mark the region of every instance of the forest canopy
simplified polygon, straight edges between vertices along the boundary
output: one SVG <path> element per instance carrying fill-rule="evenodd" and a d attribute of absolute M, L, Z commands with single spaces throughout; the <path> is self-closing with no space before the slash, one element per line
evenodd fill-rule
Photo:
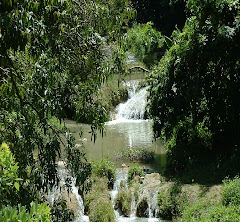
<path fill-rule="evenodd" d="M 64 160 L 68 169 L 76 179 L 77 184 L 84 190 L 84 183 L 91 173 L 91 165 L 87 162 L 84 152 L 75 148 L 74 139 L 69 131 L 60 121 L 69 116 L 79 121 L 92 124 L 92 131 L 94 136 L 97 129 L 102 129 L 107 113 L 96 98 L 102 82 L 110 75 L 116 71 L 120 74 L 119 61 L 120 50 L 116 50 L 112 57 L 107 56 L 104 49 L 110 41 L 118 39 L 121 33 L 135 14 L 129 2 L 125 0 L 102 1 L 98 0 L 91 1 L 59 0 L 44 1 L 38 0 L 5 0 L 0 2 L 0 145 L 4 142 L 8 145 L 18 164 L 18 175 L 21 179 L 19 192 L 14 191 L 7 196 L 13 206 L 19 203 L 28 204 L 33 200 L 42 200 L 42 195 L 39 191 L 44 192 L 57 183 L 59 179 L 57 173 L 57 160 Z"/>
<path fill-rule="evenodd" d="M 189 169 L 193 166 L 199 166 L 201 161 L 209 162 L 214 157 L 216 166 L 222 166 L 223 162 L 230 157 L 235 159 L 239 156 L 240 146 L 240 106 L 239 102 L 240 94 L 240 35 L 239 31 L 240 27 L 240 5 L 238 0 L 229 0 L 219 1 L 215 0 L 199 1 L 188 0 L 186 3 L 191 15 L 187 20 L 182 31 L 178 30 L 174 31 L 172 35 L 172 46 L 165 54 L 151 75 L 149 80 L 151 85 L 149 102 L 150 110 L 154 123 L 154 129 L 157 137 L 161 137 L 166 139 L 169 150 L 169 164 L 173 166 L 176 171 L 184 171 Z M 237 161 L 235 161 L 235 167 L 237 167 Z"/>

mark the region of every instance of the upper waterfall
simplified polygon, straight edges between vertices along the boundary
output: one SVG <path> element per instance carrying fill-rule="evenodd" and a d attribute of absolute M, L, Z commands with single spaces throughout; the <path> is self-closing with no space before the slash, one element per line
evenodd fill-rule
<path fill-rule="evenodd" d="M 126 83 L 126 87 L 128 88 L 129 99 L 124 103 L 119 104 L 116 109 L 116 119 L 119 120 L 124 119 L 133 120 L 144 119 L 145 113 L 145 109 L 147 102 L 147 87 L 142 88 L 139 90 L 137 90 L 139 82 L 138 80 L 133 80 Z"/>

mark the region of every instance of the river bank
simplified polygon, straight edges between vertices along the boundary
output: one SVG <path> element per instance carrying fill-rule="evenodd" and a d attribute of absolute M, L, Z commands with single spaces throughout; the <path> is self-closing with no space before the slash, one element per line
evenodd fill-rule
<path fill-rule="evenodd" d="M 115 168 L 110 161 L 106 159 L 96 162 L 93 168 L 92 182 L 91 189 L 82 198 L 77 191 L 78 189 L 73 185 L 73 190 L 69 194 L 65 191 L 59 191 L 58 194 L 62 194 L 67 204 L 68 209 L 73 211 L 75 216 L 75 222 L 90 221 L 109 221 L 126 222 L 130 221 L 139 222 L 148 222 L 152 221 L 156 222 L 177 221 L 217 221 L 214 214 L 218 208 L 218 214 L 225 219 L 219 221 L 238 221 L 240 219 L 235 210 L 239 203 L 239 199 L 236 195 L 240 186 L 239 184 L 240 180 L 236 178 L 233 180 L 227 180 L 222 184 L 209 186 L 205 186 L 197 184 L 181 184 L 174 181 L 169 181 L 158 173 L 152 173 L 146 174 L 140 173 L 141 167 L 134 171 L 129 167 Z M 113 186 L 109 186 L 109 181 L 111 181 L 115 177 Z M 210 215 L 213 219 L 209 220 Z M 232 218 L 227 220 L 226 217 Z"/>

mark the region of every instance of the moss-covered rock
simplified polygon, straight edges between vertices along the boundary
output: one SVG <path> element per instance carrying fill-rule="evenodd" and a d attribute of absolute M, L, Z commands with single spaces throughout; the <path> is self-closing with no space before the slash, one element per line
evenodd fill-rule
<path fill-rule="evenodd" d="M 85 212 L 89 217 L 91 222 L 114 222 L 115 220 L 115 216 L 113 207 L 110 198 L 110 196 L 108 188 L 108 182 L 107 178 L 103 177 L 103 178 L 99 177 L 95 177 L 94 179 L 93 177 L 93 184 L 91 190 L 85 197 L 84 206 L 85 204 Z"/>
<path fill-rule="evenodd" d="M 118 194 L 116 198 L 115 207 L 113 208 L 118 209 L 122 212 L 122 213 L 124 216 L 129 217 L 131 213 L 131 206 L 132 196 L 131 191 L 125 190 L 127 189 L 122 189 Z"/>
<path fill-rule="evenodd" d="M 137 208 L 137 209 L 136 213 L 137 217 L 148 217 L 149 215 L 149 210 L 148 201 L 146 197 L 145 197 L 138 203 Z"/>
<path fill-rule="evenodd" d="M 115 216 L 111 201 L 109 200 L 111 199 L 102 196 L 102 197 L 94 199 L 90 204 L 89 207 L 89 218 L 91 222 L 114 222 L 115 220 Z"/>

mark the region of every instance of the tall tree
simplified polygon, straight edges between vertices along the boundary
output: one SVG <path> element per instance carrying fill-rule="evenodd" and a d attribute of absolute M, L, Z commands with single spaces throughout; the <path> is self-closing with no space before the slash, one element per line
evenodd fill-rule
<path fill-rule="evenodd" d="M 240 151 L 240 141 L 239 137 L 240 129 L 240 107 L 239 103 L 240 93 L 240 31 L 240 5 L 238 0 L 202 1 L 188 0 L 187 5 L 192 15 L 187 19 L 183 32 L 175 31 L 172 37 L 173 39 L 172 46 L 162 59 L 151 77 L 150 104 L 151 113 L 154 120 L 154 128 L 157 137 L 161 135 L 167 138 L 170 149 L 169 153 L 170 161 L 175 166 L 177 170 L 186 169 L 202 157 L 207 158 L 210 156 L 218 156 L 219 160 L 218 164 L 222 164 L 221 160 L 227 158 L 235 152 L 236 157 Z"/>
<path fill-rule="evenodd" d="M 104 44 L 112 39 L 117 39 L 121 33 L 123 24 L 127 24 L 134 14 L 127 0 L 96 1 L 84 0 L 48 0 L 44 1 L 38 0 L 4 0 L 0 4 L 0 143 L 5 142 L 9 145 L 19 165 L 19 175 L 23 180 L 20 196 L 14 200 L 23 202 L 30 202 L 32 198 L 38 198 L 39 191 L 45 191 L 58 181 L 56 160 L 61 159 L 66 160 L 66 165 L 77 179 L 77 184 L 82 185 L 91 172 L 91 168 L 83 152 L 75 147 L 74 140 L 67 128 L 60 124 L 62 119 L 66 117 L 69 110 L 73 111 L 74 118 L 92 124 L 93 131 L 102 126 L 107 114 L 96 99 L 101 84 L 108 75 L 114 71 L 114 67 L 107 64 L 103 48 Z M 62 143 L 64 147 L 64 152 L 61 148 Z"/>

